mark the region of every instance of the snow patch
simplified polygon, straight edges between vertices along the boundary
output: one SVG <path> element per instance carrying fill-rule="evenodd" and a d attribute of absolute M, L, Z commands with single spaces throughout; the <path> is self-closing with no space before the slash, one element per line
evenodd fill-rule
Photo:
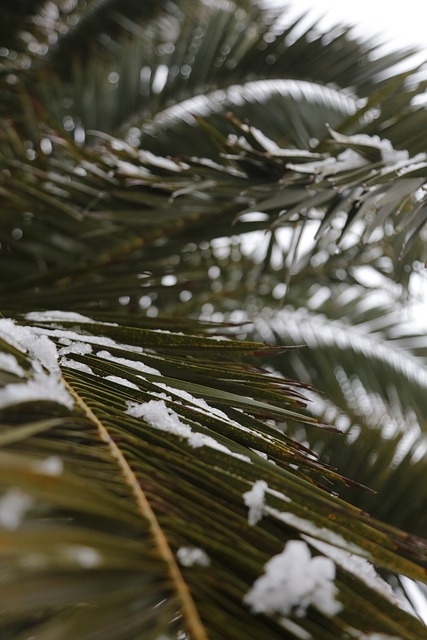
<path fill-rule="evenodd" d="M 253 483 L 252 489 L 242 495 L 245 505 L 249 508 L 248 517 L 248 522 L 250 526 L 257 524 L 265 513 L 276 515 L 276 510 L 266 505 L 265 498 L 266 493 L 276 497 L 285 502 L 291 502 L 290 498 L 289 498 L 282 493 L 268 487 L 268 483 L 262 480 L 258 480 Z"/>
<path fill-rule="evenodd" d="M 207 446 L 227 454 L 228 455 L 246 462 L 251 462 L 249 457 L 232 451 L 224 445 L 218 442 L 212 437 L 199 432 L 194 432 L 189 425 L 181 421 L 177 413 L 170 408 L 168 408 L 163 400 L 153 400 L 141 404 L 134 402 L 128 401 L 125 413 L 136 418 L 142 418 L 153 427 L 159 430 L 170 433 L 186 440 L 191 447 L 196 448 Z"/>
<path fill-rule="evenodd" d="M 94 548 L 82 545 L 68 545 L 62 550 L 62 554 L 69 560 L 85 568 L 92 568 L 100 566 L 102 564 L 103 556 Z"/>
<path fill-rule="evenodd" d="M 290 540 L 286 545 L 283 552 L 271 558 L 265 565 L 265 573 L 256 580 L 250 590 L 244 597 L 244 602 L 249 605 L 253 613 L 276 613 L 286 616 L 292 613 L 300 617 L 304 616 L 308 607 L 312 606 L 325 615 L 332 616 L 336 614 L 342 609 L 342 605 L 336 598 L 338 591 L 334 583 L 335 575 L 335 563 L 330 559 L 322 556 L 312 557 L 308 546 L 305 542 L 297 540 Z"/>
<path fill-rule="evenodd" d="M 92 345 L 81 341 L 77 341 L 72 343 L 67 346 L 65 346 L 58 350 L 58 355 L 63 356 L 70 354 L 80 355 L 84 355 L 91 354 L 93 350 Z"/>
<path fill-rule="evenodd" d="M 209 413 L 213 418 L 220 419 L 228 423 L 229 425 L 234 426 L 245 432 L 252 432 L 249 428 L 245 427 L 239 423 L 229 418 L 226 413 L 208 404 L 204 399 L 196 397 L 186 391 L 179 389 L 170 387 L 163 383 L 157 383 L 157 386 L 175 395 L 200 409 L 205 413 Z M 172 399 L 169 397 L 165 397 L 165 399 Z M 156 394 L 160 397 L 161 397 L 161 394 Z"/>
<path fill-rule="evenodd" d="M 258 143 L 269 153 L 274 154 L 281 151 L 281 149 L 274 141 L 269 138 L 261 131 L 252 126 L 247 128 L 248 130 L 253 136 Z"/>
<path fill-rule="evenodd" d="M 60 361 L 61 366 L 81 371 L 87 373 L 94 375 L 93 374 L 93 370 L 87 365 L 78 361 L 71 359 L 63 357 L 62 357 Z"/>
<path fill-rule="evenodd" d="M 329 157 L 325 159 L 317 161 L 301 164 L 288 163 L 287 168 L 291 169 L 300 173 L 313 173 L 322 176 L 334 175 L 343 171 L 351 171 L 359 168 L 367 164 L 367 161 L 358 153 L 351 149 L 347 149 L 336 157 Z"/>
<path fill-rule="evenodd" d="M 375 590 L 394 604 L 400 604 L 397 598 L 394 594 L 390 585 L 377 574 L 373 565 L 367 559 L 346 550 L 316 539 L 314 539 L 309 536 L 304 536 L 306 540 L 322 553 L 330 558 L 339 566 L 363 581 L 369 587 Z"/>
<path fill-rule="evenodd" d="M 38 472 L 50 476 L 57 477 L 61 475 L 63 471 L 63 462 L 61 458 L 57 456 L 50 456 L 43 460 L 38 461 L 32 464 L 32 468 Z"/>
<path fill-rule="evenodd" d="M 290 512 L 282 512 L 272 507 L 264 506 L 264 513 L 270 515 L 303 533 L 313 537 L 317 540 L 322 540 L 343 549 L 361 556 L 365 555 L 364 550 L 353 543 L 347 541 L 340 535 L 325 527 L 318 527 L 312 522 Z"/>
<path fill-rule="evenodd" d="M 17 349 L 31 358 L 31 377 L 28 381 L 21 383 L 12 383 L 5 386 L 0 390 L 0 407 L 5 407 L 24 402 L 46 400 L 59 403 L 71 409 L 73 405 L 73 399 L 66 389 L 61 377 L 56 346 L 46 335 L 39 335 L 32 328 L 19 326 L 12 319 L 0 319 L 0 337 Z"/>
<path fill-rule="evenodd" d="M 85 342 L 86 343 L 99 346 L 112 347 L 118 347 L 129 352 L 142 353 L 143 349 L 141 347 L 128 345 L 122 345 L 113 340 L 113 339 L 102 336 L 86 335 L 82 336 L 81 334 L 74 331 L 61 329 L 54 329 L 37 327 L 33 327 L 32 330 L 36 335 L 45 335 L 58 339 L 60 343 L 66 346 L 71 346 L 75 343 L 81 343 L 83 337 Z"/>
<path fill-rule="evenodd" d="M 139 387 L 133 383 L 128 380 L 118 376 L 113 375 L 109 375 L 104 377 L 104 379 L 136 390 L 139 390 Z"/>
<path fill-rule="evenodd" d="M 0 390 L 0 408 L 4 408 L 26 402 L 48 401 L 61 404 L 70 409 L 73 407 L 73 400 L 71 396 L 65 388 L 62 381 L 42 373 L 38 373 L 35 378 L 24 383 L 8 384 Z"/>
<path fill-rule="evenodd" d="M 7 490 L 0 498 L 0 526 L 8 530 L 15 530 L 22 522 L 26 514 L 31 508 L 33 504 L 32 498 L 18 488 L 12 487 Z"/>
<path fill-rule="evenodd" d="M 4 353 L 0 353 L 0 369 L 7 372 L 11 373 L 19 377 L 24 377 L 25 373 L 24 369 L 18 364 L 16 357 L 11 354 Z"/>
<path fill-rule="evenodd" d="M 196 565 L 204 567 L 208 567 L 210 564 L 210 559 L 204 550 L 196 547 L 190 546 L 186 546 L 178 549 L 177 554 L 177 558 L 179 562 L 182 566 L 189 567 Z"/>
<path fill-rule="evenodd" d="M 249 526 L 254 526 L 262 519 L 264 508 L 264 501 L 265 493 L 268 487 L 267 483 L 262 480 L 257 480 L 253 485 L 251 490 L 243 494 L 244 504 L 249 508 L 248 519 Z"/>
<path fill-rule="evenodd" d="M 143 373 L 160 376 L 161 374 L 158 370 L 148 366 L 141 362 L 124 358 L 113 356 L 109 351 L 105 350 L 97 351 L 97 356 L 103 359 L 116 363 L 125 365 Z"/>
<path fill-rule="evenodd" d="M 39 336 L 29 327 L 18 326 L 12 319 L 0 319 L 0 337 L 23 353 L 31 355 L 35 360 L 40 370 L 40 365 L 52 373 L 58 373 L 59 369 L 58 364 L 56 347 L 52 341 L 46 336 Z"/>
<path fill-rule="evenodd" d="M 91 323 L 95 323 L 92 319 L 75 312 L 67 312 L 56 310 L 50 310 L 52 311 L 32 312 L 28 313 L 24 316 L 28 320 L 37 322 L 42 321 L 61 321 L 68 322 Z"/>

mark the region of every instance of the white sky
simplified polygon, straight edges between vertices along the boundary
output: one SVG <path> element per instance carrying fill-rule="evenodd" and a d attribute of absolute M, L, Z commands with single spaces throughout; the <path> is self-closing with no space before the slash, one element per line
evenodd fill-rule
<path fill-rule="evenodd" d="M 390 0 L 357 0 L 352 2 L 343 0 L 279 0 L 272 0 L 273 4 L 278 5 L 289 6 L 293 15 L 300 15 L 309 9 L 311 19 L 313 23 L 318 19 L 319 25 L 328 27 L 338 22 L 357 25 L 356 33 L 363 35 L 385 35 L 384 39 L 389 40 L 392 48 L 396 48 L 417 45 L 425 50 L 425 59 L 427 59 L 427 2 L 423 0 L 405 0 L 401 2 L 394 2 Z"/>

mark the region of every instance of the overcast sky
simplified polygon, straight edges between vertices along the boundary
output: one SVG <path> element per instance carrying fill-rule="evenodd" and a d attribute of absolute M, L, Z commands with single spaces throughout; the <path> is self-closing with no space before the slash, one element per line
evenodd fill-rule
<path fill-rule="evenodd" d="M 390 0 L 356 0 L 352 2 L 340 0 L 273 0 L 274 4 L 285 6 L 289 4 L 292 15 L 299 15 L 310 9 L 310 14 L 313 20 L 324 16 L 320 21 L 320 25 L 329 26 L 338 22 L 343 22 L 357 25 L 357 33 L 368 35 L 384 34 L 394 48 L 416 45 L 424 49 L 427 59 L 427 0 L 405 0 L 401 2 L 394 2 Z"/>

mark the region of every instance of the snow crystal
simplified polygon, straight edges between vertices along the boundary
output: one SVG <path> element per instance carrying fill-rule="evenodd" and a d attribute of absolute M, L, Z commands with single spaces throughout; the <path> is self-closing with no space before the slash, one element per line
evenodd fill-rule
<path fill-rule="evenodd" d="M 0 369 L 4 371 L 8 372 L 20 377 L 24 377 L 25 373 L 22 367 L 18 363 L 16 359 L 13 355 L 5 353 L 0 353 Z"/>
<path fill-rule="evenodd" d="M 158 370 L 148 366 L 141 362 L 133 360 L 113 356 L 108 350 L 102 350 L 97 352 L 97 356 L 104 359 L 133 368 L 143 373 L 161 376 Z"/>
<path fill-rule="evenodd" d="M 258 523 L 262 519 L 264 507 L 264 499 L 266 490 L 268 486 L 266 482 L 262 480 L 257 480 L 253 485 L 251 490 L 243 494 L 244 503 L 249 508 L 248 519 L 249 526 L 252 526 Z"/>
<path fill-rule="evenodd" d="M 84 316 L 79 313 L 73 312 L 67 312 L 55 310 L 50 311 L 32 312 L 26 314 L 25 317 L 27 319 L 35 322 L 42 321 L 62 321 L 67 322 L 90 323 L 94 322 L 91 318 Z"/>
<path fill-rule="evenodd" d="M 0 497 L 0 526 L 8 530 L 15 530 L 20 525 L 28 510 L 32 508 L 33 502 L 30 496 L 26 494 L 17 488 L 10 488 Z"/>
<path fill-rule="evenodd" d="M 193 432 L 191 427 L 187 424 L 182 422 L 179 417 L 172 409 L 168 408 L 163 400 L 152 400 L 142 404 L 128 401 L 125 413 L 136 418 L 142 418 L 153 427 L 162 431 L 168 432 L 185 439 L 191 447 L 196 448 L 207 446 L 246 462 L 251 462 L 249 457 L 232 451 L 226 446 L 221 444 L 210 436 L 197 432 Z"/>
<path fill-rule="evenodd" d="M 210 564 L 210 559 L 205 551 L 200 548 L 189 546 L 179 548 L 176 554 L 179 562 L 182 566 L 189 567 L 196 565 L 204 567 L 208 567 Z"/>
<path fill-rule="evenodd" d="M 283 552 L 271 558 L 265 565 L 265 573 L 256 580 L 250 590 L 244 597 L 244 602 L 249 605 L 254 613 L 276 613 L 286 616 L 293 612 L 298 616 L 303 616 L 309 606 L 313 606 L 327 616 L 333 616 L 342 609 L 341 603 L 336 599 L 337 589 L 334 583 L 335 573 L 335 565 L 331 559 L 323 557 L 312 557 L 308 546 L 304 541 L 292 540 L 286 544 Z"/>
<path fill-rule="evenodd" d="M 114 382 L 133 389 L 139 390 L 139 387 L 133 383 L 126 379 L 113 375 L 108 375 L 110 376 L 105 376 L 104 379 L 109 381 Z"/>
<path fill-rule="evenodd" d="M 367 559 L 346 550 L 316 539 L 314 539 L 309 536 L 304 536 L 315 548 L 332 559 L 340 567 L 362 580 L 366 585 L 375 590 L 395 604 L 398 604 L 398 600 L 394 594 L 390 585 L 377 574 L 373 565 Z"/>
<path fill-rule="evenodd" d="M 61 366 L 81 371 L 87 373 L 94 375 L 92 370 L 89 366 L 84 363 L 75 360 L 62 357 L 60 361 Z"/>
<path fill-rule="evenodd" d="M 85 568 L 93 568 L 102 564 L 102 555 L 94 548 L 82 545 L 67 545 L 62 551 L 63 555 L 68 559 L 76 563 Z"/>
<path fill-rule="evenodd" d="M 43 460 L 39 461 L 32 464 L 32 468 L 38 472 L 50 476 L 56 477 L 61 475 L 63 471 L 63 462 L 61 458 L 57 456 L 50 456 Z"/>

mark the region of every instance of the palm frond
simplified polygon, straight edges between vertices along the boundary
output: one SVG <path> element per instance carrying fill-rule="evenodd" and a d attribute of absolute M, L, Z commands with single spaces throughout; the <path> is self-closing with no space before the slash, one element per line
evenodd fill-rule
<path fill-rule="evenodd" d="M 239 139 L 227 139 L 215 133 L 227 152 L 221 164 L 197 159 L 182 161 L 160 158 L 134 149 L 120 141 L 109 139 L 93 148 L 82 148 L 63 136 L 49 131 L 39 136 L 36 146 L 28 150 L 27 143 L 5 127 L 3 135 L 4 154 L 1 193 L 6 206 L 0 259 L 9 279 L 2 285 L 4 306 L 10 308 L 17 303 L 15 291 L 35 292 L 38 303 L 49 309 L 55 299 L 69 309 L 94 300 L 92 283 L 100 293 L 108 291 L 109 304 L 118 307 L 119 296 L 137 296 L 141 291 L 146 271 L 164 275 L 165 261 L 184 252 L 190 238 L 197 243 L 246 231 L 295 225 L 295 220 L 313 220 L 319 232 L 327 233 L 328 252 L 345 243 L 356 229 L 361 229 L 351 241 L 357 256 L 359 240 L 369 245 L 370 236 L 382 228 L 384 242 L 394 230 L 395 238 L 391 247 L 398 256 L 416 242 L 415 230 L 424 224 L 424 197 L 422 191 L 427 170 L 425 158 L 410 159 L 406 153 L 394 151 L 388 142 L 373 138 L 345 137 L 335 133 L 331 143 L 341 149 L 345 140 L 357 150 L 349 161 L 341 155 L 321 155 L 304 150 L 282 149 L 254 129 L 233 119 L 232 124 L 241 135 Z M 264 212 L 270 220 L 247 225 L 243 215 L 254 211 Z M 417 243 L 421 253 L 416 259 L 424 259 L 425 244 Z M 371 223 L 357 226 L 357 220 Z M 160 240 L 168 236 L 167 246 Z M 109 286 L 112 277 L 117 287 Z"/>
<path fill-rule="evenodd" d="M 145 4 L 129 2 L 119 8 L 116 2 L 91 2 L 86 9 L 78 5 L 69 13 L 57 7 L 58 18 L 49 25 L 50 33 L 55 32 L 55 39 L 43 35 L 43 20 L 39 20 L 41 33 L 33 35 L 32 46 L 25 53 L 34 59 L 33 68 L 23 76 L 24 84 L 33 96 L 38 96 L 56 120 L 70 127 L 116 132 L 127 123 L 144 121 L 170 106 L 196 96 L 259 79 L 309 79 L 321 85 L 332 84 L 364 96 L 377 84 L 385 69 L 407 57 L 411 52 L 404 51 L 388 56 L 377 55 L 377 45 L 371 42 L 359 42 L 346 28 L 332 30 L 327 39 L 314 27 L 308 27 L 304 33 L 299 33 L 299 19 L 290 24 L 284 21 L 280 11 L 262 9 L 257 3 L 228 1 L 214 4 L 182 2 Z M 42 55 L 33 54 L 41 46 Z"/>
<path fill-rule="evenodd" d="M 377 303 L 370 307 L 366 296 L 350 299 L 348 290 L 341 293 L 342 303 L 339 294 L 314 310 L 307 308 L 293 309 L 289 304 L 280 311 L 264 311 L 263 316 L 256 320 L 256 334 L 275 344 L 298 344 L 307 346 L 290 352 L 286 360 L 276 357 L 274 365 L 276 371 L 286 376 L 297 376 L 321 391 L 310 396 L 313 402 L 310 406 L 314 416 L 336 426 L 347 435 L 339 441 L 325 433 L 319 438 L 315 432 L 297 429 L 298 437 L 308 442 L 323 459 L 333 466 L 346 469 L 350 477 L 357 478 L 377 491 L 377 495 L 356 494 L 350 489 L 345 491 L 346 498 L 381 519 L 422 535 L 426 534 L 426 522 L 418 513 L 419 493 L 413 502 L 408 496 L 414 495 L 414 487 L 421 485 L 425 470 L 425 413 L 426 359 L 412 350 L 413 337 L 399 334 L 399 329 L 402 325 L 402 315 L 395 312 L 391 313 Z M 417 343 L 424 337 L 420 334 Z"/>
<path fill-rule="evenodd" d="M 394 633 L 405 639 L 421 638 L 425 630 L 417 620 L 395 606 L 365 560 L 423 581 L 426 550 L 422 541 L 374 521 L 318 486 L 326 477 L 339 482 L 339 476 L 320 464 L 307 450 L 267 425 L 264 417 L 307 421 L 300 408 L 302 387 L 258 372 L 252 365 L 239 364 L 235 355 L 266 350 L 265 345 L 240 342 L 94 322 L 80 314 L 53 313 L 29 314 L 26 320 L 1 320 L 4 378 L 0 397 L 3 425 L 2 430 L 0 519 L 3 526 L 1 550 L 6 568 L 0 586 L 7 613 L 2 626 L 9 633 L 77 634 L 84 639 L 107 632 L 109 637 L 156 637 L 163 631 L 176 633 L 185 629 L 193 638 L 227 637 L 282 638 L 284 626 L 289 637 L 299 637 L 300 627 L 320 638 L 356 631 Z M 334 558 L 337 567 L 335 616 L 320 605 L 308 609 L 304 618 L 267 613 L 254 616 L 248 604 L 252 582 L 262 574 L 262 565 L 290 540 L 298 540 L 314 554 Z M 252 502 L 254 487 L 266 493 L 261 501 Z M 108 613 L 100 625 L 99 612 L 108 601 Z M 364 582 L 354 568 L 366 566 Z M 204 371 L 198 383 L 191 381 L 202 366 Z M 354 613 L 362 607 L 366 614 L 355 621 Z M 241 385 L 240 395 L 229 391 L 234 387 Z M 19 607 L 14 593 L 20 588 Z M 231 547 L 231 531 L 237 532 Z"/>

